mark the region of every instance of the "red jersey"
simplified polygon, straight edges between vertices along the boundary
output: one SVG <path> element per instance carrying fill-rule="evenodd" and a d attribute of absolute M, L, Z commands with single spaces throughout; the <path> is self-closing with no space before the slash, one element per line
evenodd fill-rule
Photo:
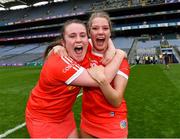
<path fill-rule="evenodd" d="M 56 54 L 52 53 L 48 58 L 44 64 L 41 71 L 38 83 L 36 85 L 33 89 L 30 96 L 27 104 L 27 108 L 34 118 L 50 122 L 59 122 L 63 120 L 68 113 L 72 111 L 72 107 L 76 99 L 76 97 L 80 90 L 80 87 L 69 85 L 74 79 L 75 79 L 83 72 L 84 68 L 79 65 L 70 58 L 68 57 L 61 57 Z"/>
<path fill-rule="evenodd" d="M 85 87 L 83 93 L 82 102 L 83 100 L 82 107 L 82 117 L 83 117 L 92 122 L 99 123 L 108 123 L 113 121 L 119 121 L 119 118 L 123 116 L 124 114 L 126 117 L 127 113 L 127 110 L 126 101 L 123 99 L 120 107 L 117 108 L 108 103 L 102 92 L 99 88 Z M 127 59 L 123 59 L 123 60 L 119 68 L 119 72 L 118 70 L 117 74 L 124 77 L 128 79 L 128 74 L 129 76 L 130 70 L 129 65 Z M 99 62 L 102 58 L 102 55 L 92 52 L 90 58 L 90 65 L 92 66 L 102 64 Z M 112 82 L 111 85 L 113 86 Z"/>

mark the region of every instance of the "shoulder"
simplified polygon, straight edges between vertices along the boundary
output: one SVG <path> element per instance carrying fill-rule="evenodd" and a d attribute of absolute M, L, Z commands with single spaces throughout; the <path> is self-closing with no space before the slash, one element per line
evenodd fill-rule
<path fill-rule="evenodd" d="M 120 68 L 129 68 L 129 64 L 127 58 L 124 58 L 122 61 L 121 65 L 120 63 Z"/>
<path fill-rule="evenodd" d="M 127 78 L 126 76 L 127 80 L 130 73 L 130 67 L 127 59 L 125 58 L 124 58 L 121 64 L 119 69 L 118 74 L 121 75 L 127 76 Z"/>

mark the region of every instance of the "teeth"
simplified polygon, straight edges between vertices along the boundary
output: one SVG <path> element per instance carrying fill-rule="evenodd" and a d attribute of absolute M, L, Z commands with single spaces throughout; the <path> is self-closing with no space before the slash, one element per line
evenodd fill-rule
<path fill-rule="evenodd" d="M 80 48 L 83 47 L 79 45 L 77 46 L 76 47 L 76 48 Z"/>
<path fill-rule="evenodd" d="M 76 46 L 74 49 L 75 51 L 82 50 L 84 48 L 81 46 Z"/>
<path fill-rule="evenodd" d="M 105 39 L 105 37 L 104 37 L 100 36 L 102 37 L 97 37 L 97 39 Z"/>

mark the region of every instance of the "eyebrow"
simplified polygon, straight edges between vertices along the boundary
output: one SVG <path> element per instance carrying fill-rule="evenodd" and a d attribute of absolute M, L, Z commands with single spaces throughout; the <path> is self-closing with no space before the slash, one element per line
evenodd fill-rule
<path fill-rule="evenodd" d="M 110 26 L 107 24 L 103 25 L 99 25 L 95 24 L 96 25 L 92 24 L 92 26 Z"/>

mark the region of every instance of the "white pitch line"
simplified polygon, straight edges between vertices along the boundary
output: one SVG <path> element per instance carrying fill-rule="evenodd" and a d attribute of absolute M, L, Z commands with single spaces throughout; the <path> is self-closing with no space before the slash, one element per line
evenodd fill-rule
<path fill-rule="evenodd" d="M 136 66 L 137 65 L 133 65 L 129 68 L 132 68 Z"/>
<path fill-rule="evenodd" d="M 81 96 L 83 94 L 81 93 L 77 95 L 77 98 Z"/>
<path fill-rule="evenodd" d="M 6 137 L 8 135 L 23 127 L 27 124 L 25 123 L 23 123 L 19 125 L 14 128 L 8 130 L 4 133 L 0 135 L 0 138 Z"/>
<path fill-rule="evenodd" d="M 19 125 L 14 128 L 8 130 L 4 133 L 0 135 L 0 138 L 3 138 L 12 133 L 18 130 L 19 129 L 23 128 L 26 124 L 25 122 Z M 83 94 L 81 93 L 79 94 L 78 94 L 77 98 L 81 96 Z"/>
<path fill-rule="evenodd" d="M 19 125 L 14 128 L 8 130 L 4 133 L 0 135 L 0 138 L 6 137 L 8 135 L 14 132 L 19 129 L 24 127 L 26 124 L 25 122 Z M 77 98 L 81 96 L 83 94 L 81 93 L 77 95 Z M 132 68 L 136 65 L 134 65 L 129 68 Z"/>

